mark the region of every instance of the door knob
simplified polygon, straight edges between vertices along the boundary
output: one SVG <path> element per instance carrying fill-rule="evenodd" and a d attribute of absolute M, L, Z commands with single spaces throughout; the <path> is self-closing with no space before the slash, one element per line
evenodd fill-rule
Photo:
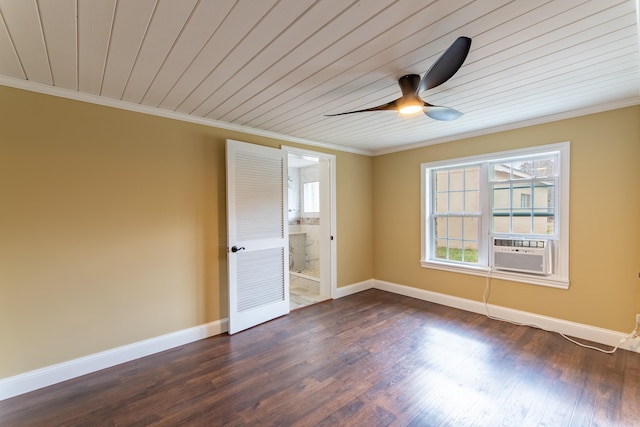
<path fill-rule="evenodd" d="M 232 252 L 235 253 L 242 250 L 245 250 L 245 247 L 241 247 L 233 246 L 231 249 Z"/>

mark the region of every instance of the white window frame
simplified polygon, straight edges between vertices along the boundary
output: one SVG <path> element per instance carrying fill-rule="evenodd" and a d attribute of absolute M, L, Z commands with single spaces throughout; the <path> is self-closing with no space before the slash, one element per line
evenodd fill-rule
<path fill-rule="evenodd" d="M 489 275 L 493 278 L 564 289 L 568 289 L 570 283 L 569 278 L 569 166 L 570 142 L 557 143 L 526 148 L 426 163 L 421 164 L 421 267 L 480 276 Z M 546 276 L 504 271 L 492 270 L 490 266 L 490 222 L 491 218 L 490 199 L 490 190 L 487 163 L 497 160 L 516 157 L 536 156 L 547 153 L 558 153 L 558 184 L 556 190 L 556 228 L 553 259 L 554 269 L 552 274 Z M 478 264 L 474 265 L 436 259 L 431 253 L 436 249 L 431 236 L 433 232 L 430 228 L 431 196 L 431 169 L 464 166 L 482 164 L 480 186 L 480 202 L 482 214 L 480 222 L 480 238 L 478 252 Z"/>
<path fill-rule="evenodd" d="M 302 217 L 315 217 L 319 218 L 320 212 L 320 181 L 311 181 L 303 183 L 301 187 L 302 197 Z"/>

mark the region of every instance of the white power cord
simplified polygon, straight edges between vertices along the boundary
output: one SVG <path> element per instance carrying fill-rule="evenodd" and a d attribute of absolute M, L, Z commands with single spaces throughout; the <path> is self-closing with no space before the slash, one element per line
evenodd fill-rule
<path fill-rule="evenodd" d="M 640 337 L 640 331 L 638 331 L 640 325 L 636 324 L 634 330 L 627 336 L 622 338 L 618 344 L 610 350 L 606 350 L 601 348 L 581 343 L 571 338 L 560 332 L 549 330 L 535 324 L 522 323 L 516 322 L 491 315 L 489 311 L 488 300 L 490 293 L 490 288 L 491 274 L 495 268 L 492 267 L 487 274 L 486 286 L 483 295 L 483 300 L 486 316 L 491 319 L 505 322 L 520 326 L 527 326 L 532 327 L 549 332 L 556 333 L 558 334 L 567 340 L 581 347 L 594 350 L 608 354 L 613 354 L 624 342 L 635 338 Z"/>

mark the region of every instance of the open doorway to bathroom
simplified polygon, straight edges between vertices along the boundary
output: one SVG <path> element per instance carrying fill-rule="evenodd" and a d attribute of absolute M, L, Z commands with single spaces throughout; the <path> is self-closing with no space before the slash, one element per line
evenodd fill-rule
<path fill-rule="evenodd" d="M 327 154 L 287 147 L 283 147 L 288 153 L 288 189 L 289 261 L 290 305 L 292 310 L 332 298 L 335 287 L 336 270 L 335 259 L 335 157 Z"/>

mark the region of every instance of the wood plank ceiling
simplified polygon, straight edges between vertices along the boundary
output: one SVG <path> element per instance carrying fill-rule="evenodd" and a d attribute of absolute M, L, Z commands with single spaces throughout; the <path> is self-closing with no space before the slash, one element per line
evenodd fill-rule
<path fill-rule="evenodd" d="M 259 0 L 0 0 L 0 84 L 97 102 L 110 101 L 110 105 L 258 132 L 362 153 L 379 154 L 517 126 L 640 103 L 640 62 L 637 0 L 476 0 Z M 404 118 L 389 110 L 327 118 L 323 115 L 379 105 L 399 97 L 398 77 L 410 73 L 423 74 L 445 49 L 461 34 L 473 38 L 471 52 L 461 70 L 445 84 L 421 94 L 431 104 L 450 106 L 466 114 L 453 122 L 436 122 L 422 114 Z"/>

